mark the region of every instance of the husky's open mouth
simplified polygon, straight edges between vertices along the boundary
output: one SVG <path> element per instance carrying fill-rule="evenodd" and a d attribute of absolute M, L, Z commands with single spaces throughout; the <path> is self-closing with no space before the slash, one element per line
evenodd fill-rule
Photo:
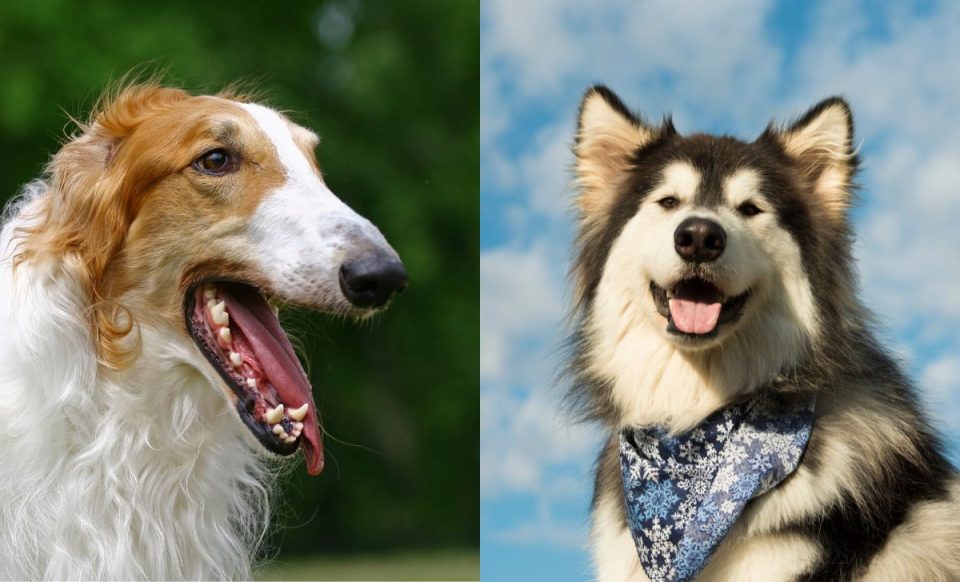
<path fill-rule="evenodd" d="M 695 338 L 711 338 L 716 336 L 720 325 L 736 321 L 742 315 L 744 307 L 749 296 L 749 290 L 734 297 L 726 297 L 717 286 L 703 279 L 697 278 L 679 280 L 669 291 L 651 281 L 650 288 L 657 311 L 667 319 L 667 331 L 674 334 Z"/>
<path fill-rule="evenodd" d="M 259 442 L 269 451 L 279 455 L 290 455 L 302 446 L 310 475 L 319 474 L 323 466 L 323 448 L 311 387 L 306 374 L 280 324 L 275 311 L 256 288 L 240 282 L 214 281 L 195 286 L 187 294 L 184 307 L 188 329 L 201 351 L 236 396 L 235 406 L 240 418 Z"/>

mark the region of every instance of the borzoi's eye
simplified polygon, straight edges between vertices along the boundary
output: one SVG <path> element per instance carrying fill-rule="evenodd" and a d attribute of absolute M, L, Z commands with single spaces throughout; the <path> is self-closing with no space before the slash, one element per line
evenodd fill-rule
<path fill-rule="evenodd" d="M 762 212 L 760 208 L 753 204 L 749 202 L 741 203 L 737 208 L 737 212 L 741 215 L 748 218 L 755 216 Z"/>
<path fill-rule="evenodd" d="M 679 204 L 679 200 L 675 197 L 671 196 L 667 196 L 658 200 L 657 203 L 663 208 L 667 210 L 675 209 Z"/>
<path fill-rule="evenodd" d="M 233 171 L 236 169 L 236 164 L 233 156 L 225 149 L 221 148 L 217 148 L 209 151 L 200 156 L 193 164 L 196 169 L 206 174 L 214 176 L 221 176 Z"/>

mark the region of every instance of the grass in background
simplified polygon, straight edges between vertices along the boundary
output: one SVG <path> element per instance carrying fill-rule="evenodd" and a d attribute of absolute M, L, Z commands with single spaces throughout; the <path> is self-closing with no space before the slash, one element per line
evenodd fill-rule
<path fill-rule="evenodd" d="M 449 550 L 445 551 L 391 553 L 362 555 L 306 557 L 301 559 L 279 559 L 271 562 L 257 572 L 256 579 L 261 581 L 276 580 L 354 580 L 387 581 L 440 580 L 479 580 L 480 573 L 479 554 L 478 550 Z"/>

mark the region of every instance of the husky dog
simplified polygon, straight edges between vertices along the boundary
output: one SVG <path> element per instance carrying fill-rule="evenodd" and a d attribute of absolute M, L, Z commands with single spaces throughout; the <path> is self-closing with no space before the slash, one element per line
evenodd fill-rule
<path fill-rule="evenodd" d="M 581 104 L 575 147 L 579 224 L 572 275 L 575 283 L 570 398 L 587 420 L 600 421 L 611 434 L 598 459 L 592 514 L 593 557 L 599 580 L 891 580 L 960 580 L 960 484 L 895 358 L 876 340 L 871 316 L 859 301 L 851 249 L 850 208 L 857 166 L 850 109 L 840 97 L 823 100 L 789 127 L 771 126 L 753 142 L 702 134 L 679 136 L 668 117 L 657 126 L 632 113 L 611 90 L 599 85 L 588 90 Z M 749 461 L 769 471 L 754 478 L 720 465 L 700 489 L 648 487 L 658 474 L 649 458 L 663 460 L 661 475 L 674 475 L 710 456 L 744 463 L 745 448 L 685 441 L 676 457 L 664 460 L 661 454 L 711 422 L 715 435 L 730 429 L 727 409 L 760 395 L 795 399 L 810 416 L 789 430 L 799 445 L 776 477 L 761 456 Z M 671 563 L 650 558 L 674 543 L 661 528 L 667 521 L 684 533 L 706 514 L 704 496 L 739 480 L 753 480 L 754 489 L 711 511 L 731 514 L 722 530 L 700 532 L 714 543 L 696 547 L 704 559 L 700 568 L 681 574 L 679 553 Z M 756 455 L 767 454 L 778 435 L 779 405 L 774 404 L 771 420 L 754 421 L 754 429 L 775 435 L 756 437 Z M 685 494 L 700 499 L 684 513 L 674 507 Z M 624 487 L 632 475 L 642 495 Z"/>

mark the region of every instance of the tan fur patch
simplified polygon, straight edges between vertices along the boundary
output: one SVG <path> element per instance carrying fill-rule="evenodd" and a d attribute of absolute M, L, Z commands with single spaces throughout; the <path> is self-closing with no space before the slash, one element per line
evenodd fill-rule
<path fill-rule="evenodd" d="M 652 130 L 637 124 L 610 105 L 600 92 L 593 91 L 587 94 L 582 104 L 575 152 L 577 157 L 576 176 L 580 191 L 577 201 L 582 221 L 588 221 L 605 214 L 615 194 L 620 177 L 629 166 L 629 157 L 638 148 L 649 142 L 655 136 Z"/>
<path fill-rule="evenodd" d="M 225 98 L 192 96 L 183 91 L 150 83 L 130 86 L 102 98 L 88 122 L 80 125 L 81 133 L 56 153 L 47 170 L 51 192 L 38 225 L 21 233 L 17 262 L 44 257 L 67 259 L 76 257 L 92 300 L 91 322 L 102 363 L 112 368 L 124 368 L 137 353 L 136 326 L 131 314 L 183 328 L 182 301 L 188 286 L 207 276 L 231 276 L 257 284 L 264 277 L 245 268 L 253 251 L 241 235 L 264 195 L 283 184 L 287 175 L 270 140 L 246 111 Z M 208 176 L 191 166 L 195 159 L 214 148 L 224 148 L 240 159 L 237 170 L 222 176 Z M 298 145 L 319 173 L 313 153 L 316 137 L 306 129 L 297 128 Z"/>
<path fill-rule="evenodd" d="M 840 103 L 832 103 L 803 125 L 780 133 L 779 138 L 787 154 L 797 160 L 799 172 L 821 203 L 811 206 L 820 212 L 824 218 L 832 222 L 843 218 L 851 205 L 851 184 L 853 169 L 851 162 L 853 157 L 850 113 Z"/>
<path fill-rule="evenodd" d="M 697 581 L 708 582 L 764 582 L 794 580 L 818 558 L 818 549 L 815 543 L 798 535 L 784 534 L 750 537 L 739 537 L 734 530 L 727 538 L 698 577 Z"/>

